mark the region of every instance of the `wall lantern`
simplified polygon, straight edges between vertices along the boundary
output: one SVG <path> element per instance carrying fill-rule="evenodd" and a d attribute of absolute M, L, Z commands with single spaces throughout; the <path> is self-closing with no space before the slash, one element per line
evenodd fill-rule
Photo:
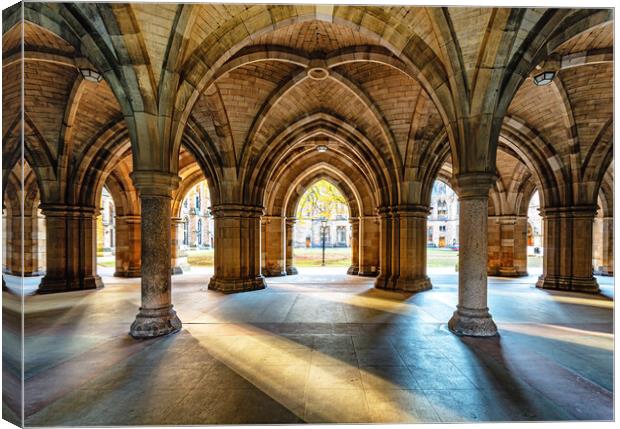
<path fill-rule="evenodd" d="M 533 77 L 534 84 L 538 86 L 542 86 L 550 84 L 555 76 L 555 72 L 551 71 L 545 71 Z"/>
<path fill-rule="evenodd" d="M 317 145 L 317 151 L 321 153 L 325 153 L 327 150 L 327 146 L 323 145 L 319 145 L 318 147 Z"/>
<path fill-rule="evenodd" d="M 84 68 L 80 68 L 79 70 L 85 80 L 90 82 L 99 83 L 102 79 L 102 75 L 98 72 L 92 69 Z"/>

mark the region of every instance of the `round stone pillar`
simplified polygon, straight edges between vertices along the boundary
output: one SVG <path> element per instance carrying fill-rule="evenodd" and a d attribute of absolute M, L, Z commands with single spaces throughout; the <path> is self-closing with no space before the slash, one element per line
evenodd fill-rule
<path fill-rule="evenodd" d="M 116 253 L 115 257 L 116 263 L 115 277 L 140 277 L 141 273 L 141 219 L 140 215 L 116 215 Z"/>
<path fill-rule="evenodd" d="M 490 188 L 496 179 L 493 175 L 484 173 L 470 173 L 456 176 L 453 180 L 453 187 L 458 194 L 460 207 L 459 216 L 459 278 L 458 301 L 457 309 L 448 323 L 449 329 L 457 335 L 478 336 L 492 336 L 497 334 L 497 328 L 489 312 L 487 305 L 487 243 L 488 196 Z"/>
<path fill-rule="evenodd" d="M 599 292 L 598 284 L 593 275 L 592 263 L 593 223 L 596 212 L 596 206 L 572 206 L 568 207 L 557 207 L 540 209 L 544 222 L 544 240 L 543 275 L 539 277 L 536 286 L 540 288 L 566 290 L 593 293 Z"/>
<path fill-rule="evenodd" d="M 130 334 L 135 338 L 142 338 L 155 337 L 175 332 L 181 329 L 182 324 L 173 308 L 171 301 L 171 196 L 172 192 L 178 185 L 179 177 L 169 173 L 146 171 L 137 171 L 131 174 L 134 183 L 140 194 L 141 206 L 141 256 L 142 260 L 141 301 L 141 307 L 130 329 Z"/>
<path fill-rule="evenodd" d="M 294 238 L 294 226 L 296 222 L 296 218 L 286 218 L 285 222 L 286 248 L 286 275 L 294 275 L 298 274 L 298 270 L 294 265 L 294 256 L 293 252 Z"/>
<path fill-rule="evenodd" d="M 208 285 L 208 289 L 229 293 L 264 289 L 266 286 L 264 278 L 261 273 L 261 243 L 260 236 L 262 207 L 234 204 L 220 204 L 212 208 L 215 226 L 215 260 L 214 273 Z"/>
<path fill-rule="evenodd" d="M 352 260 L 351 266 L 347 269 L 347 274 L 352 275 L 358 275 L 359 271 L 359 262 L 360 250 L 359 246 L 360 240 L 360 220 L 357 218 L 350 218 L 349 221 L 351 225 L 351 239 L 350 241 Z"/>
<path fill-rule="evenodd" d="M 359 227 L 359 268 L 358 275 L 363 276 L 374 277 L 378 276 L 380 264 L 380 250 L 377 243 L 380 243 L 380 232 L 379 219 L 375 216 L 364 216 L 360 218 Z"/>

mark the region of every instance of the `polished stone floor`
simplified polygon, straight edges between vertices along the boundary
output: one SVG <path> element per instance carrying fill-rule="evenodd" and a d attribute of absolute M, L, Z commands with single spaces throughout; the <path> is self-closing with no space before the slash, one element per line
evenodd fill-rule
<path fill-rule="evenodd" d="M 351 277 L 335 269 L 308 269 L 295 276 L 269 279 L 266 290 L 227 296 L 206 290 L 209 273 L 197 270 L 174 277 L 173 301 L 184 326 L 181 333 L 152 340 L 133 340 L 126 334 L 139 305 L 139 279 L 119 279 L 103 275 L 106 286 L 102 291 L 30 296 L 25 299 L 25 401 L 26 424 L 30 426 L 87 425 L 333 422 L 425 422 L 569 420 L 609 420 L 613 418 L 613 278 L 601 278 L 603 296 L 536 290 L 533 277 L 514 280 L 490 278 L 489 305 L 502 335 L 489 339 L 458 338 L 445 329 L 457 301 L 456 273 L 432 273 L 433 290 L 413 295 L 372 289 L 372 279 Z M 13 339 L 5 332 L 5 345 Z"/>

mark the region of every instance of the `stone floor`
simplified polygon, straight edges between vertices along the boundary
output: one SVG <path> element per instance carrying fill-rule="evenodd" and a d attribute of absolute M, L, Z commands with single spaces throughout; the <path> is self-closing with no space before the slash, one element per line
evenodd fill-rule
<path fill-rule="evenodd" d="M 539 290 L 533 287 L 535 277 L 513 280 L 490 278 L 489 306 L 502 335 L 491 339 L 457 338 L 445 329 L 457 301 L 456 274 L 448 272 L 432 274 L 433 290 L 413 295 L 372 289 L 372 279 L 346 276 L 340 269 L 305 269 L 300 275 L 270 279 L 266 290 L 227 296 L 206 290 L 209 272 L 197 271 L 174 277 L 173 301 L 184 326 L 181 333 L 152 340 L 135 341 L 126 334 L 139 305 L 139 279 L 120 279 L 104 276 L 105 290 L 27 297 L 25 301 L 25 370 L 26 425 L 36 426 L 328 422 L 431 422 L 561 420 L 609 420 L 613 418 L 613 279 L 601 277 L 604 295 L 595 296 Z M 5 345 L 15 340 L 10 331 L 4 334 Z M 19 305 L 4 293 L 5 304 Z"/>

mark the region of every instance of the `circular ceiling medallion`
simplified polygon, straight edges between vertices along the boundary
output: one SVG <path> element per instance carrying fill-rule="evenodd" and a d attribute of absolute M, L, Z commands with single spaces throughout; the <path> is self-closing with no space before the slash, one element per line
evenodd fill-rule
<path fill-rule="evenodd" d="M 322 80 L 326 79 L 329 75 L 329 71 L 325 68 L 321 67 L 314 67 L 309 69 L 307 73 L 310 78 L 314 80 Z"/>

